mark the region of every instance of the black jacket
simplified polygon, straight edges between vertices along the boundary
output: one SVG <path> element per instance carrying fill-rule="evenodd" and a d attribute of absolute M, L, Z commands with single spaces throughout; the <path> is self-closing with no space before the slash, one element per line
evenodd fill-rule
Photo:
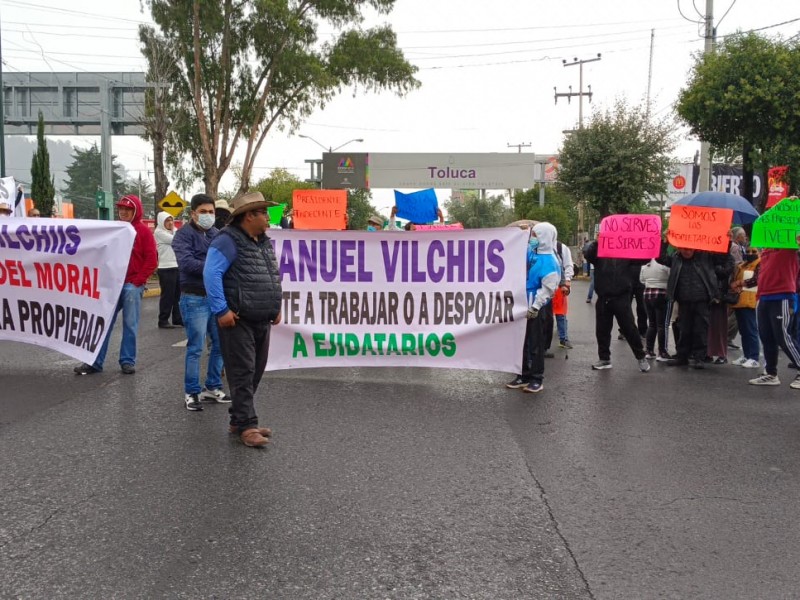
<path fill-rule="evenodd" d="M 719 300 L 722 295 L 728 288 L 729 280 L 733 270 L 733 260 L 729 253 L 721 254 L 696 251 L 693 257 L 687 261 L 677 252 L 671 256 L 659 259 L 660 263 L 670 266 L 671 269 L 667 287 L 668 298 L 673 301 L 678 300 L 678 284 L 681 272 L 687 262 L 692 261 L 698 270 L 699 277 L 709 301 Z"/>
<path fill-rule="evenodd" d="M 597 241 L 592 241 L 583 247 L 584 258 L 595 267 L 595 274 L 594 291 L 601 297 L 613 297 L 631 294 L 634 284 L 634 279 L 638 282 L 641 266 L 648 261 L 610 258 L 601 258 L 597 257 L 598 247 Z"/>

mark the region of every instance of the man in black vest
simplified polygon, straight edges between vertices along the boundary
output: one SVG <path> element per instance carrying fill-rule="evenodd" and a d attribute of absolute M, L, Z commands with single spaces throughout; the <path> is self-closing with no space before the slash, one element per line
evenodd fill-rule
<path fill-rule="evenodd" d="M 211 309 L 217 318 L 221 348 L 232 400 L 230 410 L 230 432 L 239 434 L 244 444 L 251 447 L 262 447 L 269 443 L 271 429 L 259 426 L 254 404 L 254 397 L 267 363 L 271 325 L 281 322 L 281 301 L 282 293 L 279 270 L 271 244 L 265 232 L 269 227 L 267 204 L 261 193 L 253 192 L 237 197 L 232 204 L 231 223 L 221 231 L 210 245 L 204 270 L 204 281 Z"/>

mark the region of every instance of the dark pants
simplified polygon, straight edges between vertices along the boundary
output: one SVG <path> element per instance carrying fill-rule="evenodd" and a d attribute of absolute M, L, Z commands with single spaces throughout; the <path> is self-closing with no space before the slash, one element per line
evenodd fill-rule
<path fill-rule="evenodd" d="M 619 296 L 607 297 L 599 296 L 595 305 L 596 315 L 596 336 L 598 347 L 598 355 L 601 360 L 611 360 L 610 345 L 614 319 L 615 317 L 621 332 L 624 336 L 637 359 L 643 359 L 645 354 L 640 335 L 634 320 L 631 305 L 631 298 L 627 293 Z"/>
<path fill-rule="evenodd" d="M 680 333 L 676 342 L 676 355 L 680 359 L 692 358 L 702 362 L 707 354 L 707 350 L 709 319 L 709 303 L 705 301 L 692 302 L 684 301 L 679 301 L 679 308 L 678 325 Z"/>
<path fill-rule="evenodd" d="M 219 328 L 219 335 L 224 365 L 232 402 L 229 412 L 231 425 L 236 426 L 240 432 L 258 425 L 258 418 L 255 411 L 254 398 L 265 369 L 268 359 L 271 324 L 251 322 L 240 319 L 233 328 Z"/>
<path fill-rule="evenodd" d="M 635 286 L 632 291 L 632 299 L 635 299 L 636 303 L 636 322 L 638 331 L 641 337 L 645 337 L 648 329 L 648 315 L 644 298 L 644 292 L 645 288 L 641 286 Z"/>
<path fill-rule="evenodd" d="M 182 324 L 182 319 L 179 307 L 180 294 L 179 277 L 179 273 L 178 268 L 157 269 L 160 288 L 160 295 L 158 323 L 161 325 L 168 324 L 171 316 L 173 324 L 178 325 Z"/>
<path fill-rule="evenodd" d="M 540 311 L 539 319 L 543 319 L 543 324 L 544 346 L 545 350 L 549 350 L 551 346 L 554 333 L 554 315 L 552 302 L 548 302 Z"/>
<path fill-rule="evenodd" d="M 658 341 L 658 354 L 664 354 L 667 352 L 666 347 L 666 321 L 667 299 L 665 294 L 661 294 L 645 300 L 645 307 L 647 312 L 648 322 L 648 328 L 646 334 L 646 345 L 648 352 L 654 352 L 656 338 Z"/>
<path fill-rule="evenodd" d="M 762 345 L 766 362 L 765 371 L 771 375 L 777 375 L 778 349 L 782 349 L 792 363 L 800 366 L 800 351 L 795 343 L 792 327 L 793 306 L 791 300 L 776 300 L 766 301 L 762 299 L 758 302 L 757 309 L 758 332 Z"/>
<path fill-rule="evenodd" d="M 536 319 L 527 319 L 525 339 L 523 347 L 522 366 L 521 378 L 529 382 L 542 382 L 544 370 L 544 322 L 541 311 L 539 315 Z"/>
<path fill-rule="evenodd" d="M 741 335 L 742 351 L 745 358 L 759 361 L 759 338 L 756 314 L 755 308 L 736 308 L 732 309 L 738 324 L 738 329 Z"/>

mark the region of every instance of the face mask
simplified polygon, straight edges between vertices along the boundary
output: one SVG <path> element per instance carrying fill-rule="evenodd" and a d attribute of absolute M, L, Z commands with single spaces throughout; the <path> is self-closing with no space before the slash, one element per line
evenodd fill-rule
<path fill-rule="evenodd" d="M 376 228 L 373 226 L 369 225 L 367 228 L 367 231 L 376 231 Z"/>
<path fill-rule="evenodd" d="M 529 250 L 534 251 L 538 248 L 539 244 L 539 242 L 538 238 L 534 237 L 529 240 Z"/>
<path fill-rule="evenodd" d="M 214 225 L 215 221 L 215 216 L 211 214 L 200 214 L 198 217 L 197 223 L 199 227 L 205 230 L 210 229 Z"/>

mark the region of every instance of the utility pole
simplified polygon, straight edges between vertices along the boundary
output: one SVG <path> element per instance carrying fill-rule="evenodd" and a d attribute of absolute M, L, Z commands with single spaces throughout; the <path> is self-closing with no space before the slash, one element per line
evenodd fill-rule
<path fill-rule="evenodd" d="M 507 143 L 508 148 L 514 147 L 518 147 L 518 153 L 522 153 L 522 148 L 528 148 L 532 146 L 532 142 L 526 142 L 528 143 L 522 142 L 524 143 L 514 144 Z M 515 208 L 515 197 L 513 189 L 508 189 L 509 193 L 510 203 L 511 208 Z"/>
<path fill-rule="evenodd" d="M 558 93 L 554 86 L 554 96 L 556 105 L 559 97 L 566 97 L 570 103 L 572 97 L 579 97 L 579 128 L 582 129 L 583 125 L 583 96 L 588 96 L 590 103 L 593 93 L 591 90 L 591 85 L 587 86 L 589 92 L 583 92 L 583 65 L 587 63 L 594 62 L 601 60 L 601 52 L 595 58 L 587 59 L 582 59 L 574 58 L 572 62 L 568 63 L 565 58 L 562 62 L 565 67 L 579 65 L 579 92 L 572 92 L 572 86 L 569 86 L 569 93 Z"/>
<path fill-rule="evenodd" d="M 654 42 L 654 34 L 655 30 L 651 28 L 650 48 L 649 61 L 648 74 L 646 98 L 646 120 L 649 122 L 651 103 L 651 90 L 652 76 L 653 64 Z"/>
<path fill-rule="evenodd" d="M 5 135 L 4 131 L 5 113 L 5 88 L 3 84 L 2 57 L 2 41 L 0 38 L 0 177 L 6 177 L 5 158 Z"/>
<path fill-rule="evenodd" d="M 524 143 L 514 144 L 507 143 L 507 148 L 516 147 L 518 148 L 518 153 L 521 153 L 522 149 L 523 148 L 527 148 L 532 146 L 532 145 L 529 141 L 528 143 Z"/>
<path fill-rule="evenodd" d="M 711 167 L 710 144 L 706 141 L 701 141 L 700 154 L 700 159 L 699 180 L 697 189 L 701 192 L 710 190 Z M 716 33 L 713 23 L 713 0 L 706 0 L 705 27 L 705 35 L 704 54 L 708 54 L 714 51 Z"/>

